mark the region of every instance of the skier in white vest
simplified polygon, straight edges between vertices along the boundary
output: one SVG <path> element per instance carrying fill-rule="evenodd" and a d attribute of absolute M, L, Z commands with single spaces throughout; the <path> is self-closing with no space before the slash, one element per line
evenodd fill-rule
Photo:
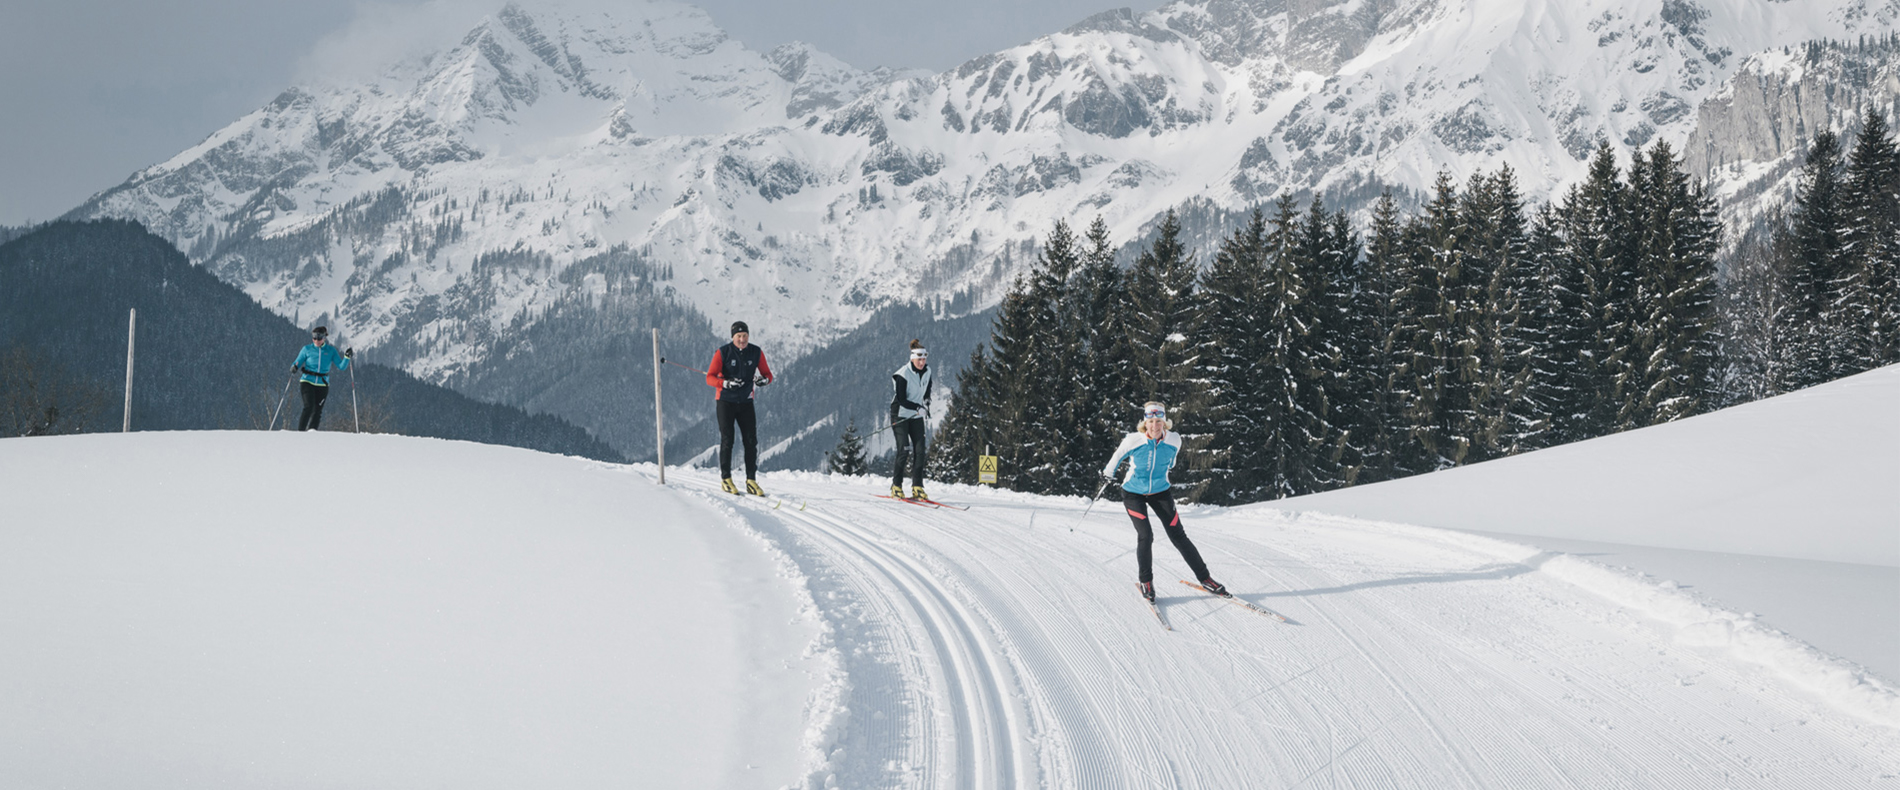
<path fill-rule="evenodd" d="M 920 340 L 913 339 L 909 345 L 909 361 L 892 374 L 893 396 L 890 408 L 890 422 L 896 444 L 891 491 L 892 498 L 904 498 L 902 483 L 907 457 L 910 463 L 912 487 L 909 499 L 927 500 L 923 483 L 926 455 L 926 425 L 931 399 L 932 373 L 928 366 L 928 353 Z M 914 444 L 914 453 L 909 447 Z"/>

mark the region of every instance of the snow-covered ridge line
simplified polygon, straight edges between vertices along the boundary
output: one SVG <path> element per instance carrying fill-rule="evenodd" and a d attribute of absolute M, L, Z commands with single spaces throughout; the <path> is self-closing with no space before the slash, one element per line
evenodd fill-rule
<path fill-rule="evenodd" d="M 1705 603 L 1670 580 L 1660 580 L 1615 569 L 1582 557 L 1561 553 L 1550 555 L 1535 547 L 1466 532 L 1398 523 L 1282 511 L 1283 517 L 1318 523 L 1363 524 L 1446 543 L 1512 563 L 1522 564 L 1672 628 L 1674 642 L 1685 647 L 1718 651 L 1739 661 L 1763 666 L 1787 681 L 1810 692 L 1834 708 L 1883 726 L 1900 728 L 1900 691 L 1856 664 L 1828 654 L 1784 632 L 1762 625 L 1752 614 L 1738 613 Z M 1270 511 L 1268 506 L 1249 506 Z"/>

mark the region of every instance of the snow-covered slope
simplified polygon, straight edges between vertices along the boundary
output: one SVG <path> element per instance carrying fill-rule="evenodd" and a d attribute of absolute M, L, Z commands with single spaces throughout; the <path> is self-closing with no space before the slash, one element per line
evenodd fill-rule
<path fill-rule="evenodd" d="M 359 435 L 145 433 L 0 441 L 0 471 L 9 517 L 0 528 L 0 709 L 27 714 L 0 717 L 0 774 L 44 785 L 122 786 L 452 784 L 457 786 L 826 787 L 1602 787 L 1766 788 L 1859 786 L 1900 777 L 1900 698 L 1891 684 L 1751 618 L 1589 560 L 1451 531 L 1252 508 L 1185 507 L 1184 524 L 1217 575 L 1244 599 L 1286 615 L 1282 624 L 1173 583 L 1185 573 L 1170 546 L 1156 547 L 1165 631 L 1136 596 L 1129 520 L 1111 505 L 940 485 L 933 492 L 972 509 L 940 510 L 870 497 L 883 481 L 789 472 L 764 476 L 775 498 L 724 496 L 706 472 L 620 467 L 461 443 Z"/>
<path fill-rule="evenodd" d="M 1667 424 L 1414 477 L 1278 501 L 1271 507 L 1471 530 L 1900 567 L 1900 397 L 1900 366 L 1890 366 L 1807 389 Z"/>
<path fill-rule="evenodd" d="M 6 787 L 530 787 L 777 788 L 816 761 L 802 725 L 833 679 L 810 602 L 789 563 L 744 531 L 733 513 L 696 496 L 642 484 L 596 462 L 471 443 L 387 436 L 245 432 L 150 432 L 0 440 L 0 719 L 0 774 Z"/>
<path fill-rule="evenodd" d="M 788 358 L 837 336 L 889 301 L 928 301 L 960 313 L 993 302 L 1030 243 L 1056 219 L 1107 218 L 1118 240 L 1134 238 L 1163 211 L 1194 197 L 1234 210 L 1282 192 L 1319 189 L 1345 195 L 1379 183 L 1422 189 L 1440 169 L 1458 176 L 1510 164 L 1534 197 L 1575 180 L 1598 139 L 1625 146 L 1688 137 L 1699 103 L 1719 89 L 1747 55 L 1812 39 L 1893 31 L 1897 0 L 1338 0 L 1181 0 L 1144 15 L 1117 10 L 938 75 L 859 71 L 800 44 L 759 55 L 730 40 L 696 9 L 663 1 L 592 7 L 548 0 L 503 5 L 448 49 L 417 52 L 366 83 L 300 86 L 185 152 L 88 201 L 75 215 L 136 217 L 282 314 L 329 316 L 369 342 L 388 345 L 420 375 L 446 377 L 491 363 L 496 333 L 517 332 L 556 302 L 599 293 L 603 277 L 563 276 L 570 264 L 624 244 L 649 262 L 660 291 L 714 320 L 749 317 Z"/>

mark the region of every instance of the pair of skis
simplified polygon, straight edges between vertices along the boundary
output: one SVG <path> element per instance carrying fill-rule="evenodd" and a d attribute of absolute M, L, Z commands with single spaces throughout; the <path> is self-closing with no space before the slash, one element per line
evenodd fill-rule
<path fill-rule="evenodd" d="M 916 499 L 879 494 L 874 496 L 881 498 L 903 502 L 924 507 L 937 508 L 946 508 L 956 510 L 968 510 L 970 506 L 966 505 L 958 505 L 927 499 Z"/>
<path fill-rule="evenodd" d="M 1291 623 L 1287 618 L 1272 610 L 1249 602 L 1231 594 L 1223 595 L 1216 594 L 1195 583 L 1182 580 L 1180 583 L 1209 595 L 1226 600 L 1257 614 L 1274 619 L 1283 623 Z M 1155 602 L 1144 598 L 1151 611 L 1164 629 L 1172 631 L 1172 627 Z"/>

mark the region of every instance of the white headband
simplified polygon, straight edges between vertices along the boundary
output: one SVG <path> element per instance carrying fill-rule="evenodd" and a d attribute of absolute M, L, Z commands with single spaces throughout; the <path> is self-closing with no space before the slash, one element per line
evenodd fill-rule
<path fill-rule="evenodd" d="M 913 359 L 928 358 L 927 350 L 923 348 L 914 348 L 910 350 L 910 358 Z"/>

